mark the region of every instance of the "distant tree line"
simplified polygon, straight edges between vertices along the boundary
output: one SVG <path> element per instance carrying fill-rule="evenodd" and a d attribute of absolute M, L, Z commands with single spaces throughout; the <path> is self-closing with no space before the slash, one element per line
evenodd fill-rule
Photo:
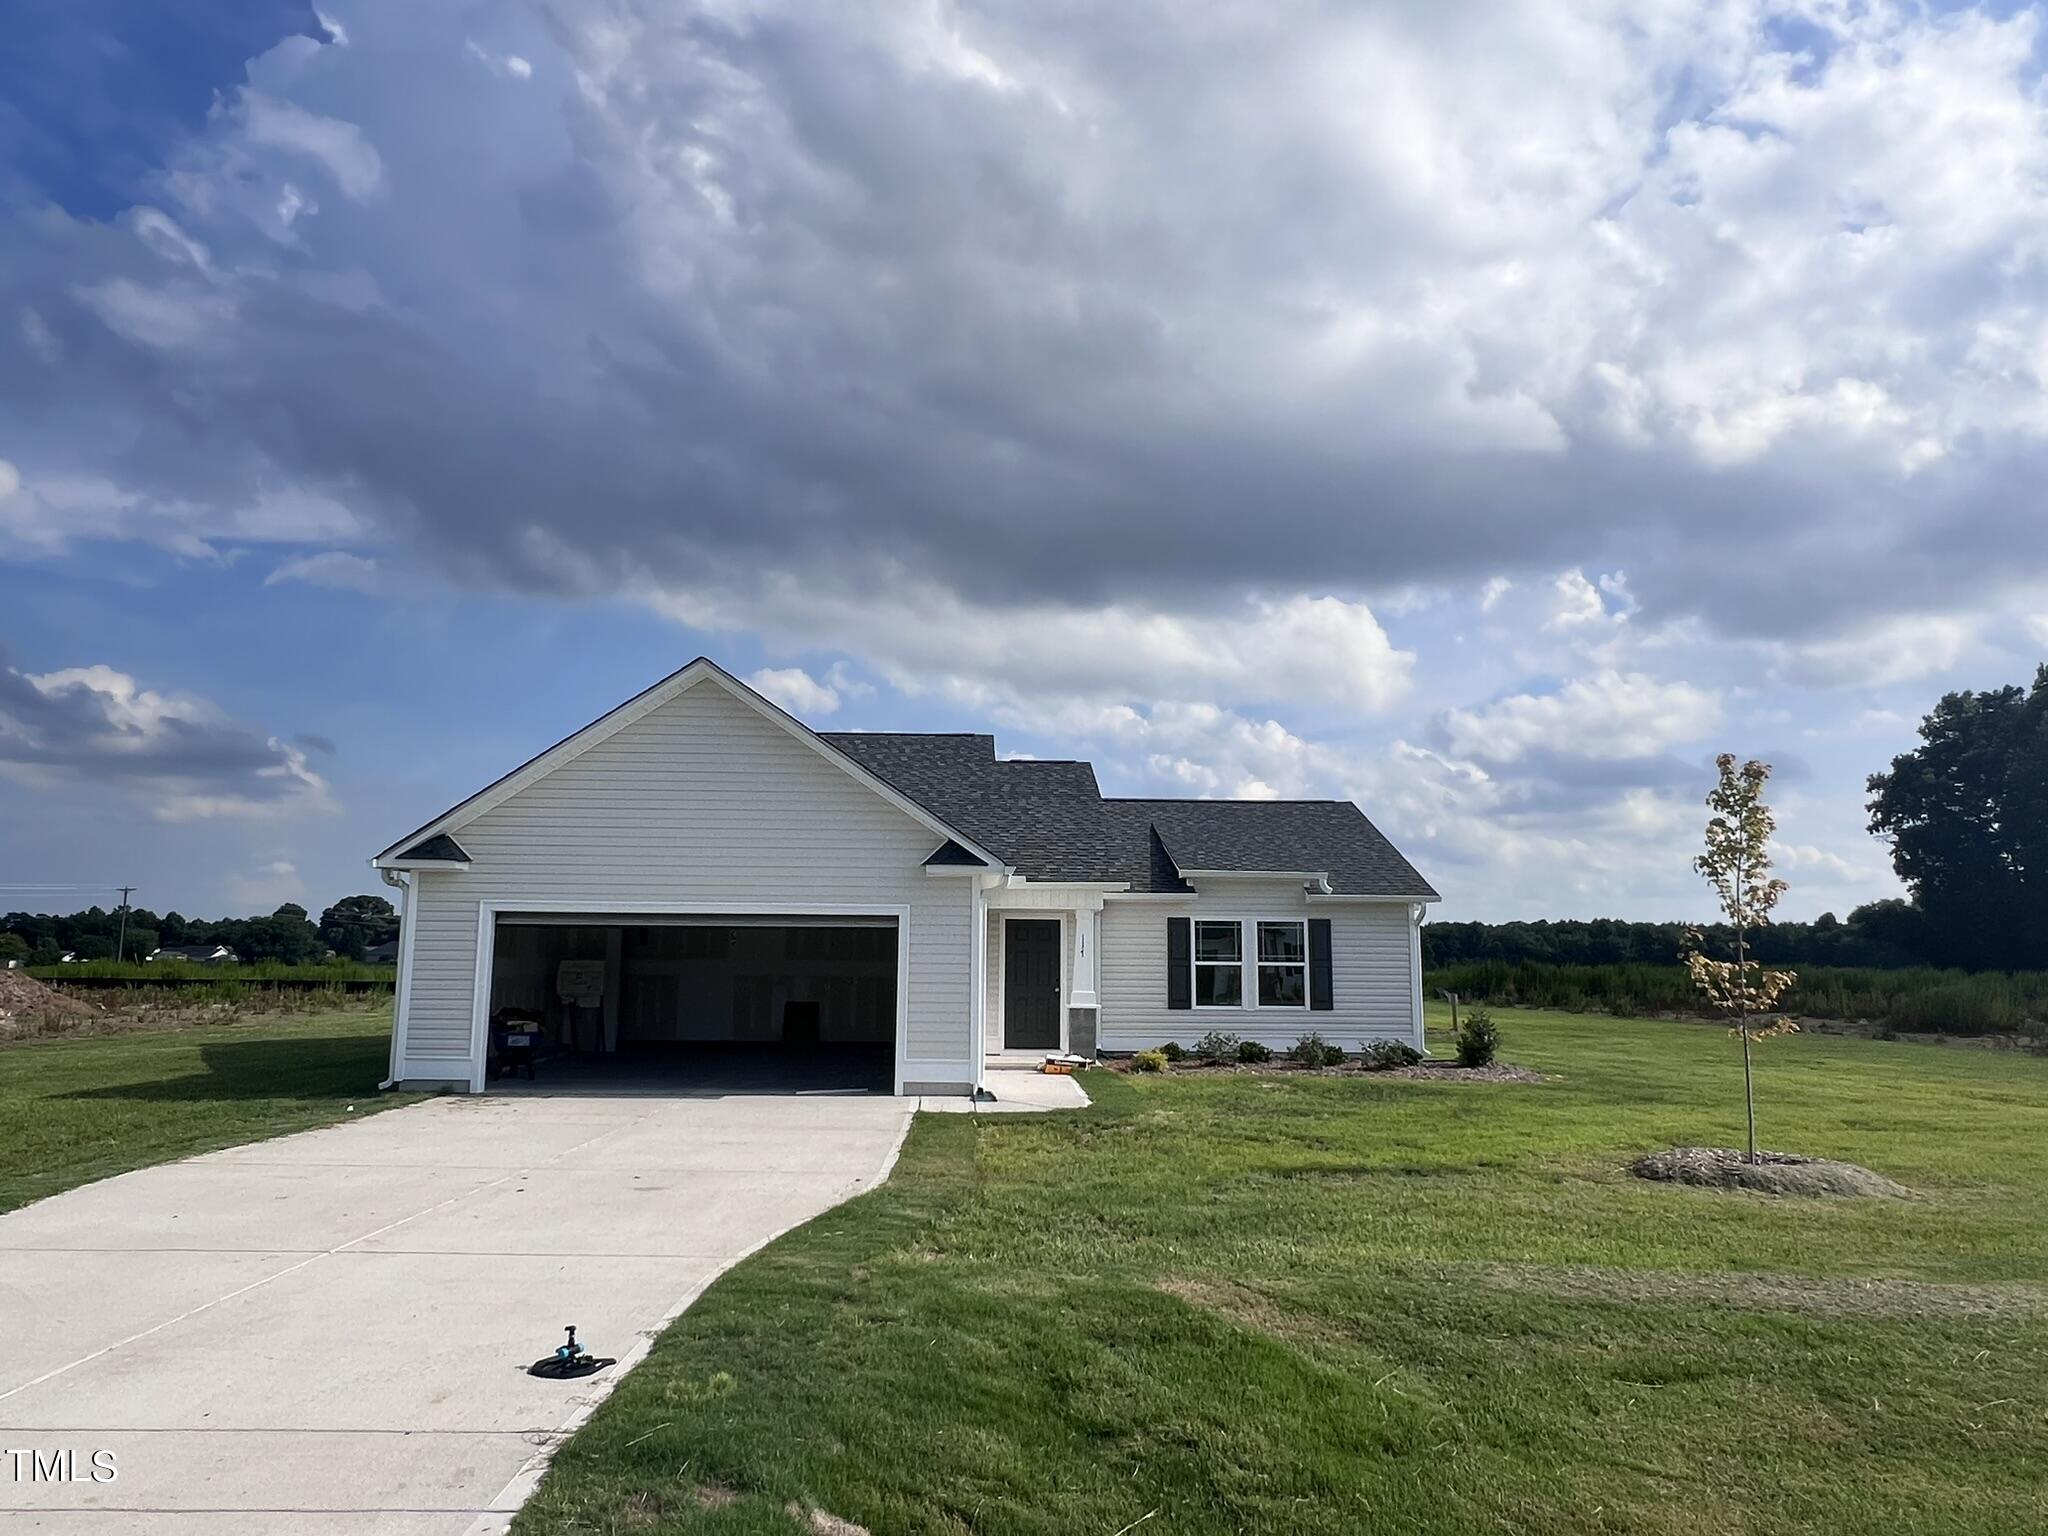
<path fill-rule="evenodd" d="M 1595 919 L 1493 923 L 1471 922 L 1429 922 L 1423 928 L 1424 962 L 1430 968 L 1480 961 L 1574 965 L 1679 965 L 1689 927 L 1702 934 L 1711 953 L 1733 952 L 1733 934 L 1725 925 Z M 1900 968 L 1926 963 L 1907 940 L 1917 932 L 1916 916 L 1904 900 L 1888 900 L 1857 907 L 1845 921 L 1828 912 L 1811 921 L 1780 921 L 1749 934 L 1748 951 L 1760 964 Z"/>
<path fill-rule="evenodd" d="M 265 917 L 190 919 L 175 911 L 158 914 L 144 907 L 131 907 L 126 914 L 125 959 L 142 959 L 159 947 L 220 944 L 232 949 L 239 960 L 298 964 L 316 962 L 331 954 L 360 960 L 368 948 L 397 937 L 399 921 L 389 900 L 371 894 L 346 897 L 324 911 L 317 925 L 302 906 L 287 902 Z M 122 927 L 122 912 L 97 906 L 67 915 L 10 912 L 0 919 L 0 961 L 13 959 L 35 964 L 55 963 L 66 951 L 83 960 L 114 959 Z"/>

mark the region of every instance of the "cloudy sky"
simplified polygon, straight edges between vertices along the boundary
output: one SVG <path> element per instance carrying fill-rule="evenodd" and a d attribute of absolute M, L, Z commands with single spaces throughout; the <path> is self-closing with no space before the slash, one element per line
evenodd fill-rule
<path fill-rule="evenodd" d="M 393 837 L 701 651 L 830 727 L 993 729 L 1006 752 L 1092 757 L 1113 793 L 1356 798 L 1445 890 L 1444 916 L 1690 915 L 1707 906 L 1687 867 L 1716 750 L 1773 760 L 1792 916 L 1892 893 L 1886 857 L 1863 830 L 1862 787 L 1941 691 L 2025 681 L 2048 650 L 2048 98 L 2043 18 L 2032 9 L 1635 0 L 1593 5 L 865 3 L 328 0 L 159 7 L 81 0 L 13 17 L 0 75 L 0 874 L 0 907 L 76 905 L 24 886 L 135 882 L 141 903 L 215 914 L 376 888 L 362 860 Z"/>

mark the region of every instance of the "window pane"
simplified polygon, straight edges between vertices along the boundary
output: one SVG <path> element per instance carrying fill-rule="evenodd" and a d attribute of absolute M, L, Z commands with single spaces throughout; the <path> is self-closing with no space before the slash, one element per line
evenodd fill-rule
<path fill-rule="evenodd" d="M 1194 1003 L 1198 1006 L 1240 1006 L 1242 1001 L 1242 968 L 1236 965 L 1199 965 L 1195 967 Z"/>
<path fill-rule="evenodd" d="M 1260 1006 L 1302 1006 L 1305 1002 L 1305 966 L 1288 966 L 1261 965 L 1258 971 Z"/>
<path fill-rule="evenodd" d="M 1294 963 L 1305 962 L 1305 928 L 1299 922 L 1263 922 L 1258 925 L 1258 950 L 1260 960 Z"/>
<path fill-rule="evenodd" d="M 1197 921 L 1194 925 L 1194 953 L 1197 961 L 1238 961 L 1241 957 L 1241 928 L 1236 922 Z"/>

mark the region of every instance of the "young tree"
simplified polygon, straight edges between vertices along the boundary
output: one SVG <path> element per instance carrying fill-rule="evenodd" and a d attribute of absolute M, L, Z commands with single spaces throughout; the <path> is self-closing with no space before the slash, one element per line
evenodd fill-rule
<path fill-rule="evenodd" d="M 1696 930 L 1684 959 L 1693 983 L 1713 1006 L 1736 1017 L 1734 1032 L 1741 1039 L 1747 1121 L 1747 1161 L 1758 1161 L 1751 1053 L 1752 1042 L 1797 1029 L 1796 1025 L 1772 1015 L 1778 999 L 1796 978 L 1794 972 L 1767 970 L 1749 958 L 1750 931 L 1765 926 L 1787 885 L 1770 876 L 1772 861 L 1768 846 L 1776 821 L 1762 795 L 1772 768 L 1756 759 L 1738 766 L 1733 753 L 1717 757 L 1718 783 L 1705 802 L 1712 813 L 1705 830 L 1705 852 L 1694 859 L 1694 867 L 1713 887 L 1733 936 L 1734 960 L 1713 960 L 1703 952 Z"/>

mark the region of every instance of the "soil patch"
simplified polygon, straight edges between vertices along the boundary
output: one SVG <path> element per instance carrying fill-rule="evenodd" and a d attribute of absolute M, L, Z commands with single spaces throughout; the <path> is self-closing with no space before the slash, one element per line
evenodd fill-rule
<path fill-rule="evenodd" d="M 1910 1190 L 1860 1165 L 1777 1152 L 1759 1152 L 1757 1162 L 1751 1163 L 1736 1149 L 1712 1147 L 1680 1147 L 1643 1156 L 1630 1165 L 1630 1172 L 1649 1180 L 1771 1194 L 1863 1198 L 1911 1198 Z"/>
<path fill-rule="evenodd" d="M 89 1003 L 62 993 L 20 970 L 0 970 L 0 1041 L 41 1033 L 72 1020 L 94 1017 L 98 1011 Z"/>

